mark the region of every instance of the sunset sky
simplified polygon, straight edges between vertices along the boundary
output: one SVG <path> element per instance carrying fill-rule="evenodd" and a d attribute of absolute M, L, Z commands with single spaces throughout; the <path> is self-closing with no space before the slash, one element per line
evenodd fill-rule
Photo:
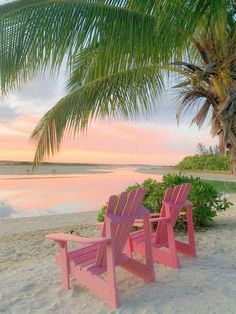
<path fill-rule="evenodd" d="M 50 161 L 61 162 L 115 163 L 125 163 L 163 165 L 175 164 L 185 156 L 194 153 L 197 143 L 201 142 L 207 145 L 212 145 L 216 143 L 216 139 L 211 138 L 210 134 L 209 122 L 199 131 L 195 125 L 190 128 L 190 122 L 193 114 L 186 114 L 182 120 L 180 126 L 177 126 L 175 115 L 177 103 L 176 97 L 170 89 L 168 96 L 164 95 L 156 101 L 156 108 L 150 118 L 140 116 L 134 121 L 106 121 L 101 122 L 97 121 L 92 124 L 86 135 L 82 135 L 75 139 L 64 141 L 61 147 L 60 153 L 50 159 Z M 34 154 L 35 146 L 30 140 L 30 134 L 42 115 L 56 103 L 63 96 L 65 81 L 64 83 L 65 72 L 61 71 L 59 77 L 39 77 L 22 87 L 21 90 L 11 94 L 2 100 L 0 108 L 0 160 L 19 160 L 32 161 Z"/>
<path fill-rule="evenodd" d="M 98 163 L 143 164 L 164 165 L 175 164 L 181 160 L 184 156 L 195 153 L 196 145 L 200 142 L 206 145 L 213 145 L 217 143 L 217 139 L 213 139 L 210 135 L 209 121 L 205 123 L 204 127 L 199 131 L 195 125 L 190 128 L 190 124 L 193 114 L 186 114 L 182 120 L 180 126 L 177 126 L 175 115 L 178 101 L 170 88 L 167 93 L 168 97 L 164 95 L 156 101 L 156 108 L 149 119 L 140 115 L 135 121 L 95 121 L 89 129 L 87 134 L 71 140 L 64 141 L 61 147 L 60 153 L 50 159 L 49 161 Z M 29 83 L 22 86 L 21 90 L 14 93 L 11 93 L 0 102 L 0 160 L 9 160 L 32 161 L 34 156 L 35 146 L 30 140 L 30 135 L 42 115 L 48 110 L 63 96 L 65 85 L 65 71 L 61 70 L 59 76 L 54 78 L 49 76 L 39 77 Z M 6 1 L 0 0 L 0 4 Z"/>

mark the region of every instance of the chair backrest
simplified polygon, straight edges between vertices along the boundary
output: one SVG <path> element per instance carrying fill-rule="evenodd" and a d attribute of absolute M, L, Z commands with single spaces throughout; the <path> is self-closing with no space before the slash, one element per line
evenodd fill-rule
<path fill-rule="evenodd" d="M 165 202 L 167 202 L 175 206 L 171 207 L 170 205 L 170 209 L 171 223 L 174 228 L 174 226 L 179 216 L 179 214 L 184 205 L 187 198 L 191 189 L 191 184 L 189 183 L 185 183 L 176 186 L 173 188 L 169 188 L 166 190 L 161 209 L 160 213 L 160 217 L 165 217 L 166 215 L 166 209 L 164 203 Z M 159 244 L 157 245 L 165 246 L 168 244 L 167 223 L 164 221 L 160 221 L 158 224 L 155 235 L 154 243 Z"/>
<path fill-rule="evenodd" d="M 145 193 L 145 189 L 139 188 L 128 193 L 126 191 L 117 196 L 115 195 L 110 197 L 108 204 L 107 213 L 111 213 L 116 216 L 125 217 L 135 217 L 135 214 L 140 207 L 142 203 Z M 122 253 L 135 219 L 135 218 L 129 221 L 125 221 L 120 224 L 114 224 L 112 227 L 112 232 L 111 239 L 113 247 L 113 254 L 115 263 L 117 263 Z M 96 262 L 96 266 L 102 267 L 106 267 L 106 249 L 104 244 L 100 244 L 97 255 Z M 108 222 L 105 213 L 105 219 L 103 228 L 102 232 L 102 236 L 106 236 L 106 229 Z"/>

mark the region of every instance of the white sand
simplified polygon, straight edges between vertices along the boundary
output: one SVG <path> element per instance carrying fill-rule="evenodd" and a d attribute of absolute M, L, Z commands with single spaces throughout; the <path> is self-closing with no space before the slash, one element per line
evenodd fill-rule
<path fill-rule="evenodd" d="M 118 311 L 111 310 L 95 295 L 73 281 L 73 289 L 66 291 L 61 287 L 59 270 L 55 265 L 54 260 L 57 247 L 54 243 L 43 239 L 47 232 L 76 230 L 85 235 L 94 235 L 98 233 L 93 225 L 96 221 L 96 213 L 87 213 L 18 219 L 0 220 L 0 313 L 14 313 L 18 314 L 35 313 L 61 313 L 65 314 L 74 313 L 163 313 L 235 313 L 236 309 L 236 206 L 225 212 L 220 214 L 217 219 L 215 227 L 203 232 L 196 232 L 198 252 L 198 259 L 192 259 L 181 256 L 182 269 L 174 270 L 155 263 L 156 282 L 151 284 L 145 284 L 137 278 L 121 269 L 117 271 L 118 283 L 121 299 L 121 306 Z M 236 201 L 236 195 L 232 195 L 230 199 Z"/>

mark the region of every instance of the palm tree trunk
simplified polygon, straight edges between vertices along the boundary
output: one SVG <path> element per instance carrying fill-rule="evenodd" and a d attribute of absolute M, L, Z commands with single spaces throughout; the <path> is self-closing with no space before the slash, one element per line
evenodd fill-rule
<path fill-rule="evenodd" d="M 236 175 L 236 149 L 232 149 L 231 153 L 232 155 L 232 169 L 231 170 L 233 175 Z"/>
<path fill-rule="evenodd" d="M 220 132 L 218 132 L 219 140 L 219 146 L 221 154 L 226 156 L 228 150 L 229 151 L 230 151 L 232 159 L 231 166 L 231 173 L 236 176 L 236 112 L 234 108 L 236 108 L 236 104 L 234 100 L 233 101 L 231 97 L 231 101 L 228 104 L 228 105 L 218 117 L 219 122 Z M 232 111 L 232 105 L 234 111 Z M 214 124 L 217 126 L 217 123 Z"/>
<path fill-rule="evenodd" d="M 229 118 L 227 122 L 228 122 L 228 126 L 230 127 L 229 137 L 231 145 L 232 167 L 231 165 L 232 170 L 232 174 L 235 175 L 236 175 L 236 114 L 235 109 L 234 110 L 234 111 Z M 234 101 L 232 103 L 234 108 L 235 108 L 235 102 L 235 98 Z"/>

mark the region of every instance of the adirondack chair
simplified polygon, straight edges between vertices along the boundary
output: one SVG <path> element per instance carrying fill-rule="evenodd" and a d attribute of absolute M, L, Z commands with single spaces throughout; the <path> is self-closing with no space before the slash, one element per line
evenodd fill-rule
<path fill-rule="evenodd" d="M 168 188 L 165 193 L 164 199 L 162 203 L 162 207 L 160 211 L 159 217 L 154 217 L 158 214 L 151 214 L 150 222 L 156 222 L 158 223 L 156 231 L 152 231 L 151 235 L 153 254 L 154 261 L 156 261 L 172 268 L 179 268 L 180 266 L 179 259 L 177 253 L 179 251 L 187 256 L 196 257 L 196 251 L 194 235 L 194 230 L 192 216 L 192 203 L 186 199 L 192 186 L 188 183 L 175 186 L 174 188 Z M 127 251 L 131 257 L 133 252 L 138 253 L 145 257 L 144 242 L 144 231 L 142 230 L 130 234 L 128 245 L 126 245 Z M 188 232 L 188 244 L 175 239 L 174 231 L 174 227 L 179 216 L 180 215 L 187 214 Z M 181 208 L 186 208 L 186 212 L 181 212 Z M 136 219 L 136 225 L 140 225 L 140 221 Z"/>
<path fill-rule="evenodd" d="M 56 258 L 56 262 L 61 269 L 63 286 L 66 290 L 70 288 L 69 276 L 73 277 L 81 284 L 85 286 L 94 292 L 103 299 L 111 307 L 116 308 L 120 305 L 118 290 L 116 286 L 116 276 L 115 267 L 120 266 L 147 282 L 151 282 L 155 280 L 152 255 L 151 250 L 150 227 L 149 214 L 148 210 L 140 207 L 142 201 L 145 194 L 144 189 L 137 189 L 129 193 L 124 192 L 117 196 L 111 196 L 108 203 L 108 209 L 105 215 L 105 221 L 102 235 L 98 238 L 86 238 L 76 235 L 59 233 L 46 235 L 46 238 L 56 241 L 60 246 L 60 251 Z M 144 263 L 140 262 L 129 256 L 124 251 L 124 247 L 129 235 L 132 226 L 136 218 L 143 219 L 144 225 L 144 249 L 146 258 Z M 86 244 L 85 246 L 68 252 L 67 242 L 76 242 Z M 106 273 L 105 278 L 99 275 Z"/>

